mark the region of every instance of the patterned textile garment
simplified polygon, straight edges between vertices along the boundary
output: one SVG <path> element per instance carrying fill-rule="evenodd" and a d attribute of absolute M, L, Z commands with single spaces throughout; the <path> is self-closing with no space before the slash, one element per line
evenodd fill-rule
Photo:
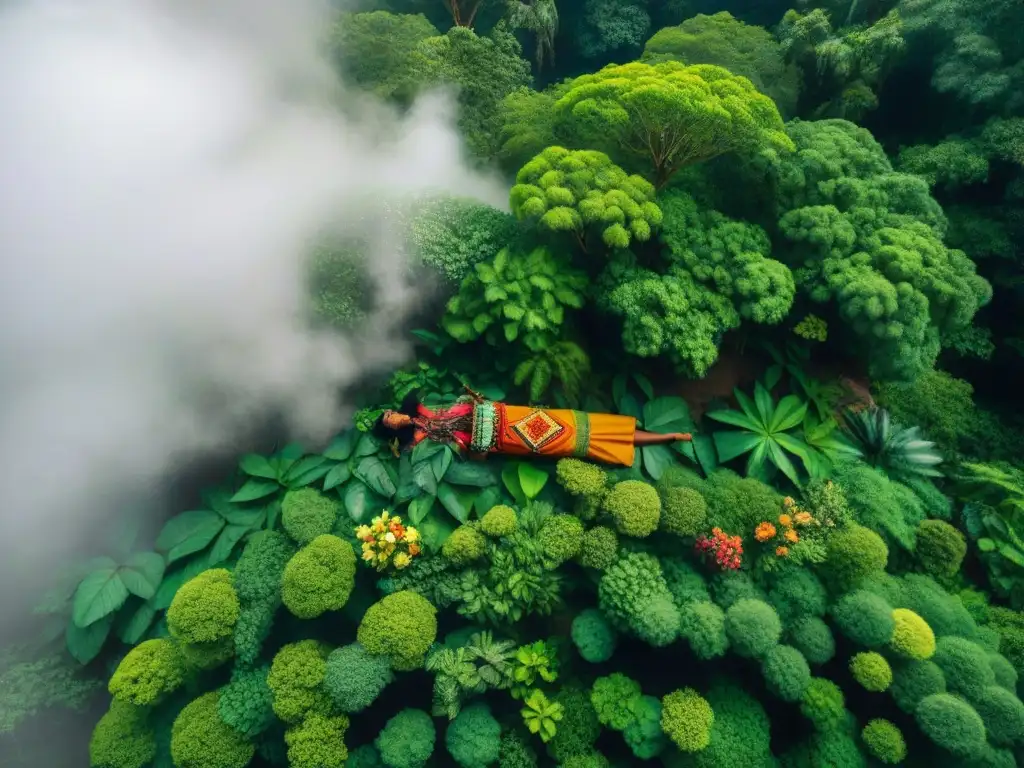
<path fill-rule="evenodd" d="M 636 419 L 629 416 L 590 413 L 565 409 L 549 409 L 512 405 L 484 400 L 459 402 L 449 408 L 432 411 L 423 406 L 419 407 L 419 417 L 413 420 L 417 428 L 415 442 L 428 439 L 455 444 L 470 453 L 520 456 L 539 455 L 553 458 L 574 457 L 612 465 L 632 466 L 635 458 L 634 436 L 636 429 Z"/>

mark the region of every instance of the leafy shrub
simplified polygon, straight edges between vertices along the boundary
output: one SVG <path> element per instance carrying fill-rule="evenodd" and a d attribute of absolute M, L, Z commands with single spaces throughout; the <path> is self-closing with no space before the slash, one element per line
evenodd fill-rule
<path fill-rule="evenodd" d="M 889 646 L 898 653 L 911 659 L 924 660 L 931 658 L 935 651 L 936 645 L 934 634 L 930 626 L 917 614 L 907 609 L 895 609 L 892 614 L 895 626 Z"/>
<path fill-rule="evenodd" d="M 707 517 L 707 504 L 704 498 L 697 490 L 690 488 L 670 488 L 665 491 L 662 498 L 663 502 L 660 523 L 660 528 L 664 531 L 682 537 L 694 536 L 705 529 Z"/>
<path fill-rule="evenodd" d="M 926 697 L 946 692 L 946 683 L 941 669 L 931 661 L 910 660 L 897 663 L 893 668 L 893 682 L 889 690 L 898 707 L 905 712 L 912 713 L 916 710 L 918 704 Z"/>
<path fill-rule="evenodd" d="M 668 740 L 662 727 L 661 720 L 663 714 L 661 701 L 652 696 L 644 695 L 634 707 L 635 719 L 623 732 L 623 738 L 635 756 L 642 760 L 649 760 L 661 754 L 668 746 Z"/>
<path fill-rule="evenodd" d="M 682 752 L 697 752 L 709 746 L 711 730 L 715 718 L 711 705 L 692 688 L 688 688 L 671 692 L 662 699 L 661 725 L 664 732 Z"/>
<path fill-rule="evenodd" d="M 731 606 L 725 614 L 725 631 L 732 649 L 738 655 L 751 658 L 763 658 L 778 642 L 781 635 L 781 624 L 777 614 L 772 606 L 762 601 L 753 599 L 742 599 Z"/>
<path fill-rule="evenodd" d="M 604 510 L 611 518 L 617 531 L 622 534 L 635 537 L 646 537 L 657 529 L 661 514 L 661 501 L 656 489 L 643 481 L 628 480 L 615 484 L 604 499 Z"/>
<path fill-rule="evenodd" d="M 422 666 L 426 653 L 436 636 L 437 630 L 436 610 L 430 602 L 415 592 L 401 591 L 382 598 L 367 610 L 358 628 L 357 640 L 369 653 L 388 656 L 395 671 L 408 671 Z"/>
<path fill-rule="evenodd" d="M 603 725 L 614 730 L 623 731 L 635 718 L 634 707 L 642 695 L 640 684 L 620 673 L 612 673 L 611 675 L 597 678 L 592 687 L 590 699 L 599 722 Z"/>
<path fill-rule="evenodd" d="M 768 599 L 786 626 L 805 616 L 823 616 L 826 612 L 828 601 L 828 595 L 824 586 L 813 572 L 805 568 L 786 570 L 773 583 L 768 593 Z"/>
<path fill-rule="evenodd" d="M 319 536 L 330 533 L 333 529 L 338 516 L 338 504 L 323 494 L 312 488 L 303 488 L 287 492 L 282 500 L 281 513 L 281 520 L 284 530 L 301 546 L 305 546 Z"/>
<path fill-rule="evenodd" d="M 954 755 L 964 759 L 973 759 L 981 756 L 987 747 L 985 726 L 981 717 L 968 703 L 947 693 L 940 693 L 928 696 L 921 700 L 915 711 L 915 718 L 922 731 L 934 742 Z"/>
<path fill-rule="evenodd" d="M 828 625 L 818 617 L 806 617 L 794 623 L 787 632 L 789 643 L 801 653 L 810 664 L 818 665 L 825 664 L 835 656 L 835 641 Z"/>
<path fill-rule="evenodd" d="M 463 709 L 455 719 L 449 724 L 446 735 L 446 745 L 449 752 L 458 764 L 464 768 L 485 768 L 493 763 L 499 758 L 501 729 L 487 705 L 483 703 L 473 703 Z"/>
<path fill-rule="evenodd" d="M 326 612 L 339 610 L 346 604 L 354 587 L 356 564 L 355 551 L 348 542 L 330 534 L 318 535 L 291 558 L 284 571 L 282 583 L 282 602 L 296 616 L 303 619 L 313 619 Z"/>
<path fill-rule="evenodd" d="M 917 530 L 915 554 L 925 572 L 937 577 L 952 576 L 958 572 L 967 551 L 966 541 L 962 533 L 951 525 L 941 520 L 924 520 L 919 525 Z"/>
<path fill-rule="evenodd" d="M 349 718 L 344 715 L 329 716 L 321 713 L 313 713 L 301 722 L 286 731 L 285 736 L 289 766 L 296 768 L 345 768 L 348 752 L 343 740 L 349 725 Z"/>
<path fill-rule="evenodd" d="M 881 654 L 874 652 L 863 652 L 857 654 L 851 659 L 849 667 L 854 678 L 861 686 L 870 691 L 879 692 L 887 690 L 892 682 L 893 675 L 889 663 Z"/>
<path fill-rule="evenodd" d="M 219 693 L 211 692 L 201 696 L 184 707 L 175 719 L 171 734 L 170 752 L 175 765 L 179 768 L 243 768 L 252 760 L 256 747 L 222 722 L 218 713 Z"/>
<path fill-rule="evenodd" d="M 505 505 L 499 505 L 490 509 L 480 520 L 480 531 L 487 536 L 494 538 L 502 538 L 510 535 L 515 531 L 518 524 L 515 510 Z"/>
<path fill-rule="evenodd" d="M 387 656 L 369 654 L 359 643 L 353 643 L 334 650 L 327 659 L 324 678 L 324 687 L 337 707 L 342 711 L 348 713 L 360 712 L 370 706 L 394 677 Z"/>
<path fill-rule="evenodd" d="M 111 678 L 108 688 L 114 698 L 125 703 L 141 706 L 151 706 L 177 689 L 184 683 L 186 672 L 183 661 L 174 642 L 165 637 L 145 641 L 131 650 L 120 663 Z"/>
<path fill-rule="evenodd" d="M 902 733 L 897 726 L 887 720 L 877 718 L 871 720 L 862 730 L 861 737 L 867 750 L 874 758 L 887 765 L 895 765 L 900 763 L 906 758 L 907 748 Z"/>
<path fill-rule="evenodd" d="M 591 663 L 602 663 L 611 658 L 616 646 L 616 637 L 614 629 L 609 625 L 601 612 L 595 609 L 586 609 L 573 619 L 571 630 L 571 637 L 582 658 Z"/>
<path fill-rule="evenodd" d="M 723 656 L 729 648 L 729 641 L 726 631 L 726 613 L 717 605 L 710 602 L 696 602 L 685 605 L 681 611 L 680 634 L 686 639 L 695 655 L 700 659 L 706 660 Z"/>
<path fill-rule="evenodd" d="M 563 514 L 556 514 L 547 518 L 542 525 L 536 539 L 551 567 L 555 567 L 575 557 L 581 551 L 584 528 L 582 522 L 574 516 Z"/>
<path fill-rule="evenodd" d="M 930 659 L 942 670 L 948 690 L 952 693 L 960 693 L 972 699 L 984 689 L 995 684 L 995 676 L 984 650 L 974 643 L 961 637 L 940 637 L 935 644 L 935 652 Z"/>
<path fill-rule="evenodd" d="M 375 745 L 379 751 L 382 762 L 390 768 L 423 768 L 433 753 L 436 740 L 436 731 L 433 722 L 428 714 L 422 710 L 407 708 L 389 719 L 375 741 Z"/>
<path fill-rule="evenodd" d="M 795 702 L 801 700 L 811 679 L 811 674 L 807 660 L 795 647 L 784 645 L 776 645 L 767 652 L 762 660 L 762 673 L 770 690 L 784 701 Z"/>
<path fill-rule="evenodd" d="M 558 722 L 556 735 L 548 742 L 548 751 L 553 758 L 563 764 L 577 757 L 581 757 L 590 753 L 601 732 L 600 723 L 590 697 L 587 693 L 576 688 L 563 688 L 554 696 L 554 702 L 562 707 L 563 715 L 562 720 Z"/>
<path fill-rule="evenodd" d="M 624 556 L 616 563 L 604 571 L 598 586 L 599 606 L 616 629 L 633 634 L 651 645 L 666 646 L 678 637 L 680 621 L 679 611 L 673 602 L 657 559 L 646 553 L 635 553 Z"/>
<path fill-rule="evenodd" d="M 459 526 L 445 541 L 442 547 L 441 554 L 455 565 L 464 565 L 481 558 L 487 553 L 487 541 L 475 525 L 464 524 Z"/>
<path fill-rule="evenodd" d="M 89 756 L 91 768 L 145 768 L 156 757 L 157 747 L 155 732 L 146 722 L 147 710 L 115 699 L 108 710 L 99 720 L 92 734 L 89 745 Z"/>
<path fill-rule="evenodd" d="M 231 682 L 221 689 L 218 705 L 219 716 L 224 723 L 246 738 L 252 739 L 268 730 L 274 724 L 273 695 L 268 683 L 270 665 L 262 665 L 254 668 L 237 667 L 233 673 Z"/>
<path fill-rule="evenodd" d="M 191 666 L 204 669 L 214 667 L 226 661 L 232 653 L 231 635 L 240 613 L 240 604 L 232 584 L 231 574 L 225 569 L 209 569 L 183 584 L 175 595 L 167 612 L 167 624 L 170 635 L 180 643 L 180 649 L 187 664 Z"/>
<path fill-rule="evenodd" d="M 619 541 L 615 531 L 605 526 L 595 526 L 584 533 L 580 550 L 579 559 L 582 566 L 603 570 L 613 565 L 618 558 Z"/>
<path fill-rule="evenodd" d="M 815 677 L 811 679 L 802 698 L 800 707 L 801 713 L 812 722 L 817 730 L 822 732 L 830 730 L 841 721 L 845 713 L 845 700 L 842 692 L 836 684 L 829 680 Z"/>
<path fill-rule="evenodd" d="M 274 657 L 267 680 L 273 697 L 273 711 L 284 723 L 291 724 L 299 722 L 311 712 L 327 712 L 331 701 L 322 686 L 326 671 L 327 646 L 310 639 L 284 645 Z"/>
<path fill-rule="evenodd" d="M 826 575 L 839 591 L 844 591 L 854 586 L 860 581 L 875 572 L 883 570 L 888 559 L 888 547 L 878 534 L 858 524 L 850 524 L 845 528 L 833 533 L 828 540 L 827 545 Z"/>

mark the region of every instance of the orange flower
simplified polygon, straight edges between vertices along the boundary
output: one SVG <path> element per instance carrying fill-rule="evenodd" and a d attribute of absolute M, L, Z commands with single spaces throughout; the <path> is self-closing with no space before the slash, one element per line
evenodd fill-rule
<path fill-rule="evenodd" d="M 760 542 L 764 542 L 772 538 L 776 535 L 776 528 L 769 522 L 762 522 L 755 528 L 755 539 Z"/>
<path fill-rule="evenodd" d="M 787 514 L 782 514 L 779 518 L 779 523 L 785 527 L 789 527 L 792 526 L 792 517 Z"/>
<path fill-rule="evenodd" d="M 810 523 L 813 519 L 810 513 L 804 512 L 800 512 L 795 515 L 795 520 L 797 524 L 804 525 Z"/>
<path fill-rule="evenodd" d="M 799 537 L 798 533 L 794 530 L 790 529 L 785 532 L 785 539 L 791 543 L 796 543 L 799 541 Z"/>
<path fill-rule="evenodd" d="M 788 496 L 784 498 L 783 503 L 785 507 L 792 507 L 795 503 L 794 499 Z"/>
<path fill-rule="evenodd" d="M 410 543 L 408 546 L 408 552 L 410 556 L 415 556 L 420 553 L 421 549 L 418 543 Z"/>
<path fill-rule="evenodd" d="M 781 546 L 776 549 L 776 555 L 780 557 L 784 557 L 788 556 L 789 551 L 788 547 Z"/>

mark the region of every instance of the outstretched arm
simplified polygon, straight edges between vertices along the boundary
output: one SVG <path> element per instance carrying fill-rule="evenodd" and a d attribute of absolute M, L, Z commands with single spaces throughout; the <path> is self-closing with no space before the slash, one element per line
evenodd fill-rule
<path fill-rule="evenodd" d="M 669 433 L 665 434 L 648 432 L 641 430 L 636 430 L 634 436 L 634 445 L 641 446 L 667 444 L 679 441 L 692 441 L 692 435 L 689 433 Z"/>

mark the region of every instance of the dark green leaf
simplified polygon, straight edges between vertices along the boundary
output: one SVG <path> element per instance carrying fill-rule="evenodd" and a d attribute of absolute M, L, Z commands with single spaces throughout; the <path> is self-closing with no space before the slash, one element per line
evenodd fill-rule
<path fill-rule="evenodd" d="M 777 364 L 767 368 L 764 376 L 765 386 L 769 391 L 774 390 L 780 381 L 782 376 L 782 366 Z"/>
<path fill-rule="evenodd" d="M 396 487 L 397 488 L 394 503 L 397 505 L 410 501 L 421 494 L 422 490 L 416 483 L 413 474 L 413 470 L 410 456 L 406 453 L 401 456 L 398 463 L 398 467 Z"/>
<path fill-rule="evenodd" d="M 690 432 L 694 431 L 694 425 L 686 401 L 677 397 L 664 397 L 647 402 L 643 409 L 643 424 L 645 430 L 659 433 Z"/>
<path fill-rule="evenodd" d="M 478 517 L 482 517 L 492 508 L 500 503 L 501 493 L 497 486 L 491 486 L 481 491 L 474 501 L 474 509 Z"/>
<path fill-rule="evenodd" d="M 278 482 L 258 479 L 250 479 L 243 486 L 230 500 L 234 503 L 241 503 L 248 502 L 264 498 L 274 493 L 282 487 Z"/>
<path fill-rule="evenodd" d="M 433 461 L 429 460 L 411 464 L 411 471 L 413 480 L 422 491 L 436 497 L 438 481 L 433 468 Z"/>
<path fill-rule="evenodd" d="M 455 526 L 450 518 L 445 515 L 435 514 L 426 516 L 419 526 L 422 540 L 427 548 L 436 553 L 455 529 Z"/>
<path fill-rule="evenodd" d="M 504 390 L 496 386 L 485 386 L 478 389 L 479 394 L 489 400 L 497 402 L 504 400 L 506 393 Z"/>
<path fill-rule="evenodd" d="M 274 530 L 280 515 L 281 509 L 281 503 L 279 499 L 276 499 L 266 506 L 266 530 Z"/>
<path fill-rule="evenodd" d="M 355 523 L 360 524 L 370 519 L 381 512 L 384 504 L 377 495 L 360 480 L 355 479 L 346 486 L 344 497 L 344 505 L 351 519 Z"/>
<path fill-rule="evenodd" d="M 626 393 L 618 404 L 619 411 L 622 415 L 631 416 L 637 419 L 638 423 L 642 421 L 643 412 L 640 406 L 636 399 L 631 394 Z"/>
<path fill-rule="evenodd" d="M 304 487 L 324 477 L 331 468 L 330 461 L 323 456 L 307 456 L 294 464 L 289 470 L 283 481 L 290 488 L 299 488 Z"/>
<path fill-rule="evenodd" d="M 214 511 L 226 518 L 230 514 L 240 508 L 231 503 L 232 491 L 226 488 L 219 487 L 213 489 L 207 490 L 202 493 L 202 497 L 207 509 Z"/>
<path fill-rule="evenodd" d="M 354 470 L 354 475 L 375 493 L 382 497 L 389 499 L 393 497 L 397 490 L 382 461 L 375 456 L 367 456 L 359 461 Z"/>
<path fill-rule="evenodd" d="M 267 458 L 254 454 L 248 454 L 241 459 L 240 464 L 241 469 L 247 474 L 253 477 L 262 478 L 272 480 L 277 480 L 277 474 L 274 468 L 270 463 Z"/>
<path fill-rule="evenodd" d="M 85 628 L 114 612 L 120 608 L 128 598 L 129 592 L 115 566 L 94 571 L 85 577 L 79 584 L 74 597 L 72 618 L 74 624 L 81 628 Z"/>
<path fill-rule="evenodd" d="M 755 382 L 754 399 L 758 414 L 762 423 L 767 425 L 771 423 L 774 410 L 774 403 L 769 391 L 759 382 Z"/>
<path fill-rule="evenodd" d="M 326 491 L 336 488 L 346 483 L 351 476 L 351 472 L 347 462 L 343 461 L 331 468 L 324 478 L 323 490 Z"/>
<path fill-rule="evenodd" d="M 443 446 L 442 450 L 431 459 L 431 464 L 434 475 L 437 482 L 441 482 L 445 477 L 453 461 L 453 453 L 449 447 Z"/>
<path fill-rule="evenodd" d="M 142 640 L 156 616 L 156 610 L 151 600 L 141 603 L 135 608 L 119 615 L 117 623 L 117 634 L 120 640 L 130 646 L 138 644 Z"/>
<path fill-rule="evenodd" d="M 704 435 L 694 435 L 692 443 L 700 465 L 706 476 L 709 475 L 718 468 L 718 460 L 713 440 L 710 436 Z"/>
<path fill-rule="evenodd" d="M 654 481 L 660 480 L 665 471 L 676 462 L 671 451 L 666 445 L 652 445 L 641 448 L 644 468 Z"/>
<path fill-rule="evenodd" d="M 209 556 L 209 563 L 214 566 L 223 563 L 229 559 L 234 548 L 249 530 L 248 526 L 229 525 L 224 528 L 213 547 L 211 548 Z"/>
<path fill-rule="evenodd" d="M 769 451 L 768 445 L 773 444 L 770 440 L 765 439 L 758 443 L 748 457 L 746 472 L 747 476 L 752 476 L 765 482 L 768 482 L 769 478 L 766 468 Z M 721 450 L 719 452 L 721 456 Z"/>
<path fill-rule="evenodd" d="M 727 462 L 754 449 L 767 439 L 760 435 L 749 432 L 729 431 L 714 432 L 713 438 L 719 459 L 723 462 Z"/>
<path fill-rule="evenodd" d="M 122 566 L 119 572 L 122 581 L 130 592 L 145 600 L 153 597 L 163 578 L 165 567 L 165 562 L 162 556 L 153 552 L 142 552 L 131 555 Z"/>
<path fill-rule="evenodd" d="M 481 488 L 496 485 L 497 481 L 491 468 L 485 464 L 479 462 L 461 461 L 453 463 L 444 476 L 445 482 L 455 485 L 472 486 Z"/>
<path fill-rule="evenodd" d="M 549 478 L 548 473 L 541 469 L 531 464 L 525 462 L 518 465 L 518 473 L 519 483 L 523 493 L 528 500 L 532 500 L 536 498 L 543 489 Z"/>
<path fill-rule="evenodd" d="M 168 522 L 157 539 L 156 549 L 167 552 L 167 564 L 205 548 L 212 541 L 225 525 L 225 520 L 217 514 L 206 511 L 182 513 Z"/>
<path fill-rule="evenodd" d="M 444 449 L 443 444 L 428 440 L 423 440 L 414 447 L 412 453 L 412 462 L 416 464 L 427 461 Z"/>
<path fill-rule="evenodd" d="M 74 622 L 69 622 L 67 627 L 66 638 L 68 650 L 72 657 L 82 665 L 86 665 L 98 655 L 110 633 L 115 617 L 111 614 L 85 628 L 78 627 Z"/>
<path fill-rule="evenodd" d="M 798 476 L 795 468 L 790 460 L 778 443 L 774 441 L 768 441 L 769 460 L 790 479 L 796 487 L 800 485 Z"/>
<path fill-rule="evenodd" d="M 170 605 L 176 592 L 186 580 L 186 568 L 183 567 L 169 573 L 164 578 L 153 600 L 154 607 L 158 610 L 166 610 Z"/>
<path fill-rule="evenodd" d="M 471 508 L 470 506 L 464 505 L 462 496 L 451 486 L 443 482 L 438 485 L 438 499 L 447 511 L 456 519 L 461 523 L 466 523 L 469 519 Z"/>
<path fill-rule="evenodd" d="M 653 386 L 648 378 L 642 374 L 633 372 L 632 377 L 647 399 L 651 401 L 654 397 L 654 390 Z"/>
<path fill-rule="evenodd" d="M 803 421 L 807 411 L 807 404 L 803 402 L 795 395 L 788 395 L 781 400 L 776 408 L 769 425 L 772 432 L 783 432 L 791 429 Z"/>
<path fill-rule="evenodd" d="M 515 463 L 509 463 L 502 469 L 502 481 L 509 493 L 518 505 L 522 506 L 527 503 L 527 498 L 519 478 L 518 468 L 519 464 Z"/>
<path fill-rule="evenodd" d="M 621 404 L 624 397 L 627 392 L 627 378 L 625 374 L 619 374 L 614 377 L 612 383 L 612 393 L 613 401 L 617 408 L 621 411 Z"/>
<path fill-rule="evenodd" d="M 414 526 L 419 526 L 422 521 L 427 517 L 433 508 L 436 498 L 434 495 L 421 495 L 410 502 L 407 513 L 410 521 Z"/>
<path fill-rule="evenodd" d="M 355 457 L 360 458 L 376 454 L 381 447 L 381 443 L 371 434 L 365 433 L 361 435 L 355 449 Z"/>
<path fill-rule="evenodd" d="M 760 424 L 759 424 L 744 413 L 733 410 L 717 410 L 705 414 L 709 418 L 724 423 L 739 427 L 750 433 L 763 434 L 763 430 Z"/>
<path fill-rule="evenodd" d="M 303 446 L 299 443 L 289 443 L 280 450 L 275 456 L 284 462 L 293 463 L 301 458 L 305 451 Z"/>
<path fill-rule="evenodd" d="M 357 430 L 351 429 L 336 437 L 324 452 L 323 456 L 328 459 L 341 462 L 347 461 L 351 456 L 353 452 L 360 434 Z"/>

